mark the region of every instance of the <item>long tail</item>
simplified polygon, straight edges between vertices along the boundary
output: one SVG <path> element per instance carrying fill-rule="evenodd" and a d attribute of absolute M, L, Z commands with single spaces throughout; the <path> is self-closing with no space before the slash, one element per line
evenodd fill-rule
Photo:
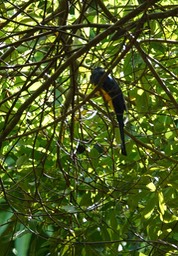
<path fill-rule="evenodd" d="M 124 127 L 123 115 L 117 115 L 117 119 L 119 124 L 120 133 L 121 141 L 121 150 L 122 154 L 126 156 L 127 155 L 125 143 Z"/>

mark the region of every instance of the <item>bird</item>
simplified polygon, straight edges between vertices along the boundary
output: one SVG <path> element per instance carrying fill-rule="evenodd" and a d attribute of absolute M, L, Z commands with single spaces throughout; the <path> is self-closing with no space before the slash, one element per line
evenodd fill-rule
<path fill-rule="evenodd" d="M 127 154 L 125 143 L 124 128 L 124 119 L 123 115 L 125 110 L 126 110 L 126 106 L 123 94 L 121 89 L 116 81 L 111 75 L 107 75 L 103 67 L 96 67 L 91 71 L 90 82 L 92 84 L 95 86 L 98 86 L 98 88 L 101 92 L 102 95 L 104 99 L 114 110 L 119 126 L 121 141 L 121 150 L 122 154 L 126 156 Z"/>

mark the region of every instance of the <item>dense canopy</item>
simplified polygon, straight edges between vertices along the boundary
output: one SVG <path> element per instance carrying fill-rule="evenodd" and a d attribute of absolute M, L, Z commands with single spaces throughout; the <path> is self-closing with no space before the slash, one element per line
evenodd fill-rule
<path fill-rule="evenodd" d="M 0 245 L 1 255 L 36 256 L 59 255 L 64 256 L 79 255 L 86 256 L 97 255 L 101 256 L 130 255 L 177 255 L 178 223 L 177 203 L 178 189 L 178 52 L 178 6 L 175 0 L 162 1 L 154 0 L 57 0 L 18 0 L 0 0 L 0 167 L 1 171 L 0 180 L 1 185 L 0 202 Z M 114 77 L 121 88 L 125 98 L 127 110 L 124 115 L 127 156 L 122 155 L 120 148 L 121 141 L 116 117 L 109 105 L 90 83 L 91 69 L 100 66 Z"/>

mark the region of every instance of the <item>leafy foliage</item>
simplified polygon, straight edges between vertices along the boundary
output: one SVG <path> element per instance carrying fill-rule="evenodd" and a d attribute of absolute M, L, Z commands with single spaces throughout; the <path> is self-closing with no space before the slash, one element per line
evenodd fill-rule
<path fill-rule="evenodd" d="M 177 251 L 178 225 L 177 208 L 178 120 L 178 94 L 177 83 L 178 71 L 177 67 L 178 41 L 177 18 L 178 8 L 174 0 L 164 1 L 152 0 L 148 1 L 92 0 L 82 1 L 50 0 L 30 1 L 0 0 L 0 79 L 1 83 L 0 106 L 1 185 L 0 206 L 0 239 L 1 255 L 84 255 L 141 255 L 176 255 Z M 97 96 L 89 82 L 92 67 L 102 66 L 116 78 L 124 93 L 128 108 L 125 128 L 128 157 L 120 155 L 120 141 L 118 129 L 114 114 L 104 102 L 102 98 Z"/>

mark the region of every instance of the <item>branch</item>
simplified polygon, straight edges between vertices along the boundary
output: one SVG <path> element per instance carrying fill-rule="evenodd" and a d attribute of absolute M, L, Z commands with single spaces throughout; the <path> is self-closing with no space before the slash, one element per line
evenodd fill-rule
<path fill-rule="evenodd" d="M 149 68 L 153 75 L 157 81 L 161 86 L 163 90 L 164 90 L 171 101 L 174 105 L 177 110 L 178 108 L 178 104 L 176 100 L 174 98 L 171 92 L 164 83 L 152 65 L 150 59 L 149 61 L 149 57 L 146 53 L 140 46 L 138 41 L 135 41 L 135 46 L 142 57 L 146 64 Z"/>

